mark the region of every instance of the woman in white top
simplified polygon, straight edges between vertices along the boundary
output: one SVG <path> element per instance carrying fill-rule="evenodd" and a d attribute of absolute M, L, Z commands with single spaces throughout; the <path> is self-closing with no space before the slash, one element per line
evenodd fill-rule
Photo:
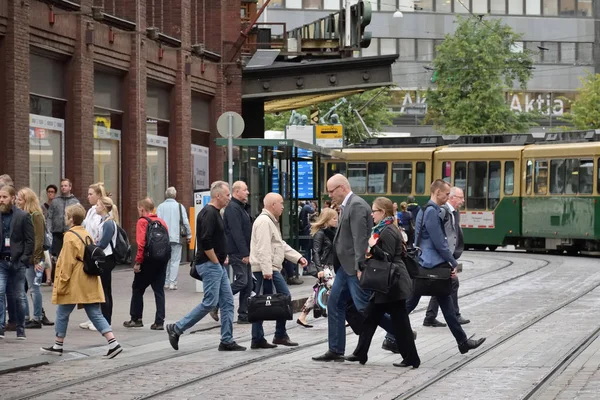
<path fill-rule="evenodd" d="M 93 239 L 98 235 L 98 228 L 101 222 L 101 218 L 96 212 L 95 207 L 99 199 L 106 196 L 104 185 L 101 181 L 93 184 L 89 186 L 87 198 L 89 203 L 91 206 L 87 213 L 86 217 L 83 222 L 83 226 Z"/>
<path fill-rule="evenodd" d="M 117 224 L 111 213 L 114 208 L 114 202 L 108 197 L 102 197 L 97 202 L 96 207 L 93 207 L 101 219 L 96 236 L 93 237 L 94 241 L 98 247 L 102 248 L 106 257 L 102 275 L 100 276 L 105 298 L 105 303 L 101 304 L 102 313 L 110 326 L 111 322 L 113 304 L 112 303 L 112 280 L 111 275 L 115 265 L 115 259 L 113 253 L 113 249 L 116 245 L 117 231 Z"/>

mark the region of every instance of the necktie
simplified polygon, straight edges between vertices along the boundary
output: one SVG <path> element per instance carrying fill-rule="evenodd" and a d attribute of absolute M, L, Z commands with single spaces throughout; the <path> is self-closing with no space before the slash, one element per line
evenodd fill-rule
<path fill-rule="evenodd" d="M 343 215 L 343 212 L 345 207 L 344 205 L 340 205 L 340 216 L 339 218 L 341 219 Z"/>
<path fill-rule="evenodd" d="M 458 212 L 459 211 L 455 210 L 454 209 L 453 214 L 455 226 L 457 233 L 460 228 L 460 226 Z"/>

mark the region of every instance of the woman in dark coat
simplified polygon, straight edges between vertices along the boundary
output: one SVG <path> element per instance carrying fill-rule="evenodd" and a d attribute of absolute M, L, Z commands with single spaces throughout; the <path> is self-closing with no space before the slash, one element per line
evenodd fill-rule
<path fill-rule="evenodd" d="M 406 301 L 411 295 L 412 283 L 402 259 L 402 255 L 405 250 L 400 232 L 394 221 L 393 203 L 385 197 L 379 197 L 373 202 L 372 213 L 375 225 L 372 232 L 366 257 L 382 260 L 391 259 L 393 263 L 393 275 L 392 286 L 388 294 L 374 292 L 365 311 L 365 320 L 357 347 L 351 356 L 346 357 L 347 361 L 358 361 L 362 364 L 367 363 L 367 354 L 379 322 L 386 312 L 390 315 L 399 351 L 403 358 L 402 362 L 392 364 L 398 367 L 409 367 L 418 368 L 420 363 L 406 306 Z"/>

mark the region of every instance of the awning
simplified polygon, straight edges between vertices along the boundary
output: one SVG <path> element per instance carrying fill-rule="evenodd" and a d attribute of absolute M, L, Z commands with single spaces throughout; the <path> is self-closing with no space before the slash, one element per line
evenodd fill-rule
<path fill-rule="evenodd" d="M 264 113 L 271 113 L 280 112 L 303 108 L 311 106 L 315 106 L 323 102 L 330 101 L 355 94 L 364 92 L 366 90 L 362 89 L 363 90 L 353 90 L 328 93 L 319 95 L 313 94 L 282 99 L 278 99 L 265 102 L 264 109 Z"/>

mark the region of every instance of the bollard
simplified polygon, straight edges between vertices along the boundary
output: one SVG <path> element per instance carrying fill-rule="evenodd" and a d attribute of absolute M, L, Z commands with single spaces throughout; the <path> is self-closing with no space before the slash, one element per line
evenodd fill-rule
<path fill-rule="evenodd" d="M 203 282 L 198 280 L 196 280 L 196 292 L 199 293 L 203 293 Z"/>

